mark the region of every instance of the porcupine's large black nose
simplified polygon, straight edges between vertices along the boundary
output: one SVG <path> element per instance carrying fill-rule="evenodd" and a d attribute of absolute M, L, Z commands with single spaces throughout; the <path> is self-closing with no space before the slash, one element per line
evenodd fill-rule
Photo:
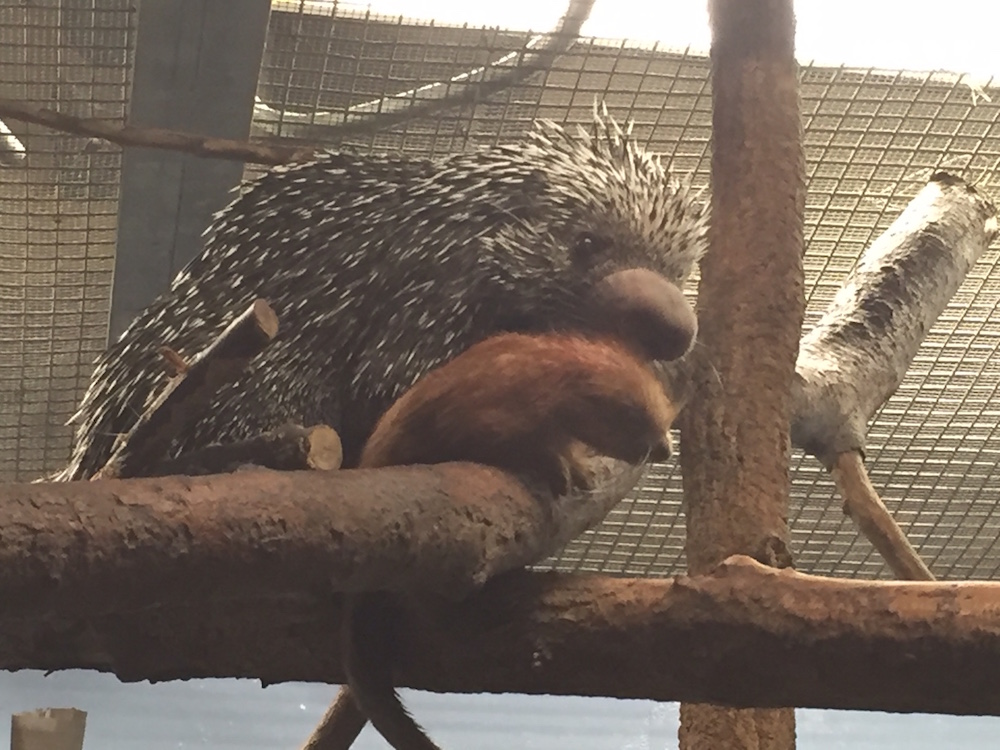
<path fill-rule="evenodd" d="M 690 350 L 697 334 L 697 320 L 694 310 L 677 286 L 656 272 L 646 269 L 630 269 L 609 274 L 597 284 L 597 312 L 604 320 L 604 325 L 610 325 L 614 333 L 636 345 L 651 359 L 668 361 L 680 358 Z"/>

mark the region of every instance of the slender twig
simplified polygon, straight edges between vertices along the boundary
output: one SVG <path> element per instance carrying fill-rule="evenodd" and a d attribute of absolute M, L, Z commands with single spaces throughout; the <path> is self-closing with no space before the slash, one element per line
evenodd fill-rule
<path fill-rule="evenodd" d="M 933 581 L 935 577 L 894 520 L 870 481 L 860 453 L 856 451 L 847 451 L 838 456 L 832 474 L 842 498 L 844 511 L 885 560 L 896 577 L 902 580 L 914 580 Z"/>
<path fill-rule="evenodd" d="M 91 138 L 97 138 L 122 146 L 140 147 L 176 151 L 203 157 L 240 161 L 271 166 L 307 160 L 316 152 L 316 147 L 269 145 L 237 140 L 217 138 L 175 130 L 119 125 L 104 119 L 75 117 L 51 110 L 35 107 L 16 100 L 0 98 L 0 117 L 36 124 L 58 131 Z"/>

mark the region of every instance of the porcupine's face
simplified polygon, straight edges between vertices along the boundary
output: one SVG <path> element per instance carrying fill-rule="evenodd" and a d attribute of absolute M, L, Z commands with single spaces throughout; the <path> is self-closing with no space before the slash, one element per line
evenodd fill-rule
<path fill-rule="evenodd" d="M 498 246 L 488 257 L 517 259 L 504 271 L 511 273 L 507 311 L 514 327 L 531 328 L 533 323 L 543 326 L 590 329 L 618 336 L 652 359 L 669 360 L 683 356 L 693 343 L 697 328 L 695 313 L 680 290 L 707 246 L 707 212 L 688 185 L 669 175 L 657 159 L 642 151 L 608 116 L 595 118 L 594 133 L 572 136 L 556 125 L 542 122 L 521 151 L 526 163 L 537 166 L 523 193 L 524 209 L 530 221 L 516 216 L 491 239 Z"/>

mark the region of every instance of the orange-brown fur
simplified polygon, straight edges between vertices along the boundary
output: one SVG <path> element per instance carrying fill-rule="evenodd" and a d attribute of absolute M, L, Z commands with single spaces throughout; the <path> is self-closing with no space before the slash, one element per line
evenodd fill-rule
<path fill-rule="evenodd" d="M 568 490 L 566 474 L 578 474 L 576 442 L 587 444 L 601 454 L 638 464 L 648 456 L 658 461 L 670 456 L 669 428 L 676 412 L 653 372 L 624 346 L 612 340 L 590 339 L 571 334 L 508 334 L 487 338 L 448 363 L 428 373 L 382 416 L 363 450 L 360 467 L 469 461 L 492 465 L 545 482 L 556 494 Z"/>
<path fill-rule="evenodd" d="M 608 456 L 638 464 L 648 457 L 664 460 L 670 453 L 669 428 L 676 411 L 652 371 L 623 345 L 610 340 L 592 340 L 573 334 L 510 334 L 485 339 L 448 363 L 426 374 L 382 416 L 364 448 L 359 466 L 370 468 L 394 465 L 467 461 L 494 465 L 542 483 L 560 495 L 574 478 L 583 476 L 578 447 L 582 443 Z M 350 696 L 384 738 L 397 750 L 439 750 L 408 713 L 392 686 L 392 623 L 395 618 L 390 597 L 378 592 L 346 596 L 343 649 Z"/>

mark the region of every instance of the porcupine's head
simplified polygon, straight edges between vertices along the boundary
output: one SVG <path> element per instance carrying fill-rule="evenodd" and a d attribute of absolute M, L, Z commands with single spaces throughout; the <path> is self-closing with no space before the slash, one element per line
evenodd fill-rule
<path fill-rule="evenodd" d="M 311 162 L 280 167 L 267 172 L 217 215 L 202 251 L 98 360 L 89 389 L 74 420 L 78 425 L 70 464 L 53 479 L 87 479 L 108 460 L 117 436 L 127 432 L 166 382 L 158 348 L 165 345 L 189 359 L 201 352 L 257 296 L 269 301 L 281 321 L 278 336 L 239 379 L 223 388 L 202 417 L 173 443 L 173 455 L 211 443 L 244 438 L 287 422 L 331 424 L 341 435 L 349 468 L 381 413 L 422 374 L 491 334 L 506 330 L 591 330 L 621 334 L 649 357 L 676 358 L 690 346 L 695 330 L 695 316 L 678 291 L 706 247 L 706 212 L 689 187 L 669 174 L 657 158 L 647 154 L 604 112 L 595 111 L 593 132 L 574 135 L 551 123 L 541 122 L 525 143 L 471 151 L 433 159 L 329 153 Z"/>
<path fill-rule="evenodd" d="M 563 128 L 544 120 L 510 158 L 519 165 L 521 205 L 508 204 L 509 220 L 483 240 L 485 275 L 507 301 L 503 326 L 525 331 L 539 326 L 591 329 L 616 334 L 652 359 L 669 360 L 680 357 L 692 346 L 697 328 L 695 314 L 680 291 L 707 246 L 707 213 L 688 183 L 669 174 L 658 158 L 646 152 L 604 112 L 595 111 L 593 131 L 572 136 Z"/>

